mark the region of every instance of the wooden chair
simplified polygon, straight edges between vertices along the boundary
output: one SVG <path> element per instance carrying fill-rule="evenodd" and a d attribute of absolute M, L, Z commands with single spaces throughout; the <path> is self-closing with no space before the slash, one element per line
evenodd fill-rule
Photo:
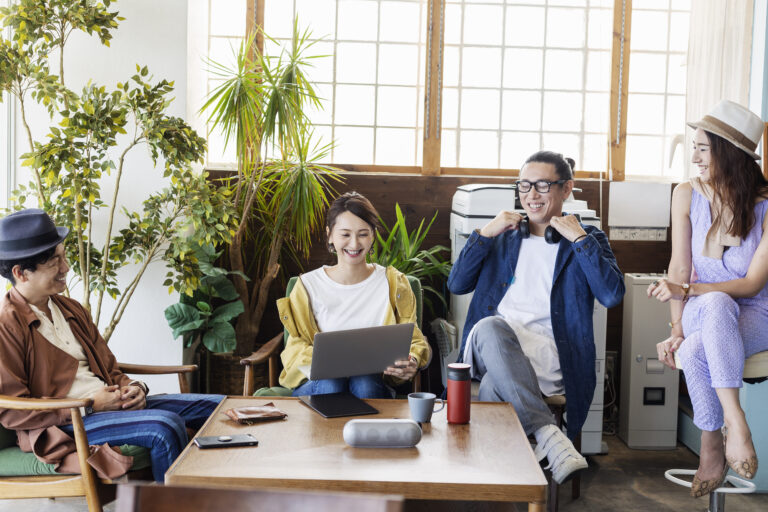
<path fill-rule="evenodd" d="M 309 510 L 313 512 L 334 512 L 346 510 L 358 512 L 399 512 L 403 510 L 403 498 L 399 496 L 371 494 L 335 493 L 270 490 L 259 490 L 224 488 L 210 488 L 124 484 L 118 486 L 116 512 L 175 512 L 179 510 L 193 510 L 197 512 L 215 512 L 231 510 L 241 512 L 262 511 L 301 512 Z"/>
<path fill-rule="evenodd" d="M 245 366 L 245 373 L 243 395 L 248 396 L 254 395 L 261 396 L 291 396 L 291 390 L 280 386 L 278 381 L 281 367 L 279 356 L 287 340 L 288 334 L 285 330 L 266 343 L 258 350 L 240 361 L 240 364 Z M 407 276 L 411 288 L 416 298 L 417 310 L 417 326 L 421 329 L 423 313 L 423 293 L 419 279 L 412 276 Z M 268 362 L 269 387 L 260 389 L 255 392 L 255 373 L 254 366 Z M 413 391 L 421 391 L 421 372 L 417 372 L 413 382 Z M 290 278 L 286 288 L 286 297 L 289 296 L 298 278 L 295 276 Z"/>
<path fill-rule="evenodd" d="M 89 512 L 102 512 L 102 503 L 114 496 L 114 480 L 99 479 L 86 461 L 90 455 L 88 442 L 79 408 L 92 405 L 92 399 L 54 399 L 20 398 L 0 395 L 0 408 L 16 410 L 49 410 L 70 409 L 78 458 L 83 473 L 75 475 L 45 474 L 24 474 L 21 467 L 27 468 L 31 465 L 25 461 L 19 468 L 19 474 L 14 476 L 0 476 L 0 495 L 3 499 L 24 498 L 47 498 L 81 496 L 85 496 Z M 189 388 L 184 374 L 197 370 L 196 365 L 171 366 L 162 366 L 119 364 L 121 371 L 131 374 L 179 374 L 180 392 L 189 392 Z M 36 457 L 30 453 L 17 453 L 13 460 L 37 461 Z M 144 448 L 130 447 L 138 454 L 143 455 L 144 460 L 148 460 L 148 454 Z M 15 438 L 15 433 L 0 427 L 0 434 L 7 439 L 9 435 Z M 16 468 L 2 468 L 2 473 L 7 475 L 15 472 Z M 151 475 L 143 472 L 133 477 L 152 479 Z M 41 464 L 49 474 L 54 465 Z M 9 449 L 19 451 L 15 446 Z"/>

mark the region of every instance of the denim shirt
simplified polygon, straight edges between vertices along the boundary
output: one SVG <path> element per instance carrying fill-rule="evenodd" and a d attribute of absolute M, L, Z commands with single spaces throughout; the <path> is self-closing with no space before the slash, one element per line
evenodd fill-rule
<path fill-rule="evenodd" d="M 619 305 L 625 292 L 624 280 L 605 234 L 594 226 L 581 225 L 588 235 L 574 244 L 564 238 L 560 241 L 554 272 L 550 303 L 550 315 L 567 397 L 568 436 L 574 438 L 584 423 L 593 397 L 596 383 L 595 366 L 595 351 L 592 316 L 595 298 L 607 308 Z M 492 238 L 481 236 L 478 231 L 472 233 L 454 265 L 448 279 L 448 289 L 455 294 L 465 294 L 474 291 L 464 327 L 460 352 L 461 359 L 469 332 L 478 321 L 485 317 L 497 314 L 497 308 L 513 279 L 522 241 L 519 230 L 510 230 Z"/>

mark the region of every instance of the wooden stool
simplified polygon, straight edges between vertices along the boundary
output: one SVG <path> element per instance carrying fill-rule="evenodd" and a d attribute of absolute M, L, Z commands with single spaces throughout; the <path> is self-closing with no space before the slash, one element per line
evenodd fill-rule
<path fill-rule="evenodd" d="M 709 494 L 709 512 L 725 512 L 725 495 L 729 493 L 754 493 L 756 488 L 753 483 L 728 474 L 725 481 L 733 484 L 732 488 L 721 487 Z M 743 376 L 743 381 L 752 384 L 758 383 L 768 380 L 768 351 L 763 351 L 753 355 L 745 360 Z M 670 469 L 665 472 L 665 478 L 679 485 L 690 488 L 691 482 L 677 478 L 678 475 L 695 475 L 696 470 Z M 683 369 L 677 353 L 674 354 L 675 364 L 678 369 Z"/>

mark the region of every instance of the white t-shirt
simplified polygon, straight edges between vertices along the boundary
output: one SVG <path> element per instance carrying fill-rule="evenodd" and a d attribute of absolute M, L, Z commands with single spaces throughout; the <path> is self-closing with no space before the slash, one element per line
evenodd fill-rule
<path fill-rule="evenodd" d="M 326 272 L 326 267 L 322 267 L 301 276 L 301 280 L 308 294 L 314 317 L 321 332 L 379 326 L 384 325 L 386 314 L 391 307 L 385 266 L 375 265 L 374 272 L 362 282 L 351 285 L 340 284 L 331 279 Z"/>
<path fill-rule="evenodd" d="M 540 389 L 544 395 L 562 394 L 564 390 L 557 347 L 555 343 L 550 314 L 550 301 L 553 277 L 559 245 L 547 243 L 544 237 L 532 235 L 522 241 L 513 281 L 498 306 L 497 313 L 505 319 L 515 331 L 523 351 L 529 359 L 537 375 Z"/>

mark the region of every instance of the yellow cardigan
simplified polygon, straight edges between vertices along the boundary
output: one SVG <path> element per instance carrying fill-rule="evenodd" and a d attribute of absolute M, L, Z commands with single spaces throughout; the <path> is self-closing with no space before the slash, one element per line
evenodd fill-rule
<path fill-rule="evenodd" d="M 299 277 L 289 297 L 278 299 L 277 304 L 281 321 L 289 334 L 285 348 L 281 354 L 281 358 L 284 368 L 279 379 L 280 385 L 289 388 L 296 388 L 308 378 L 298 367 L 311 364 L 314 335 L 319 331 L 309 301 L 309 296 Z M 404 323 L 417 323 L 416 301 L 406 276 L 391 266 L 386 268 L 386 276 L 389 286 L 391 308 L 387 311 L 384 325 Z M 417 325 L 415 325 L 409 354 L 415 357 L 420 368 L 426 367 L 431 359 L 431 348 Z M 392 379 L 397 383 L 398 379 Z"/>

